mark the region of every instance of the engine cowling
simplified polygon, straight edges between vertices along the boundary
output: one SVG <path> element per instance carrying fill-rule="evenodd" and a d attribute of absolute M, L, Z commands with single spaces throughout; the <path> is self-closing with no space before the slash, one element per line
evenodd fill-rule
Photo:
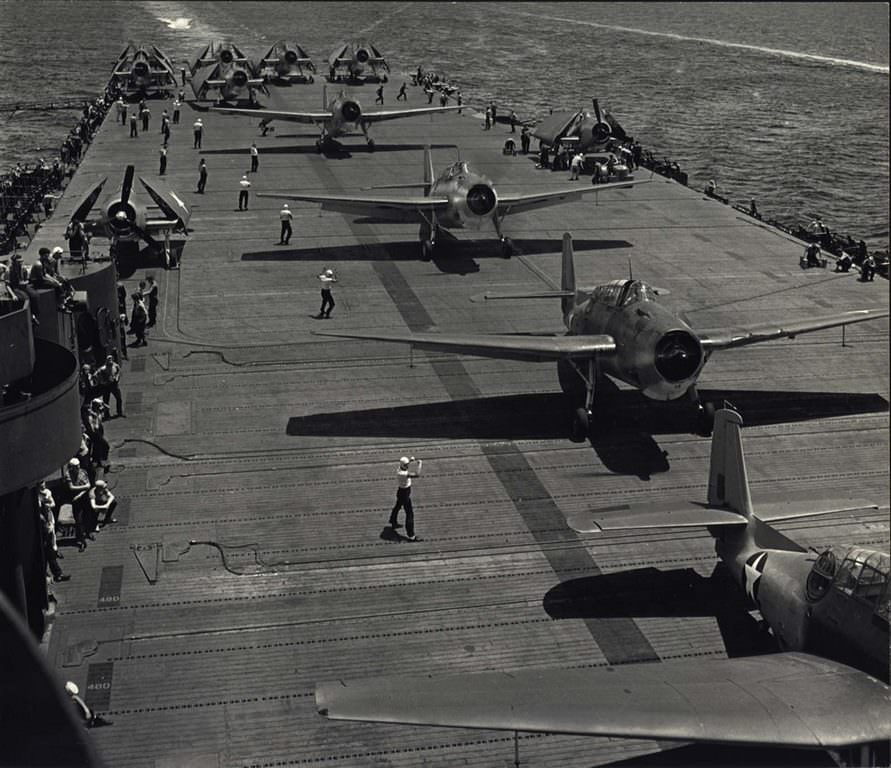
<path fill-rule="evenodd" d="M 138 61 L 134 63 L 132 70 L 134 76 L 141 78 L 149 76 L 149 67 L 147 63 L 143 61 Z"/>
<path fill-rule="evenodd" d="M 475 216 L 480 217 L 485 217 L 492 213 L 497 204 L 497 195 L 492 187 L 483 183 L 476 183 L 468 189 L 465 200 L 466 206 L 469 212 Z"/>
<path fill-rule="evenodd" d="M 128 202 L 123 202 L 119 200 L 112 203 L 107 208 L 106 213 L 108 225 L 115 235 L 119 237 L 126 236 L 132 233 L 137 216 L 134 206 Z"/>
<path fill-rule="evenodd" d="M 687 331 L 683 330 L 673 330 L 667 332 L 658 340 L 655 349 L 654 365 L 660 376 L 668 382 L 675 383 L 688 380 L 698 372 L 703 362 L 703 353 L 701 345 L 698 339 Z"/>
<path fill-rule="evenodd" d="M 237 70 L 232 73 L 231 77 L 231 81 L 234 86 L 239 87 L 243 87 L 247 85 L 248 81 L 248 77 L 247 73 L 242 70 Z"/>
<path fill-rule="evenodd" d="M 340 110 L 343 119 L 348 122 L 355 122 L 361 117 L 361 106 L 355 101 L 347 100 L 341 103 Z"/>
<path fill-rule="evenodd" d="M 676 399 L 684 395 L 695 382 L 706 359 L 698 338 L 687 329 L 675 328 L 654 332 L 644 331 L 641 335 L 632 330 L 620 346 L 627 351 L 612 363 L 618 365 L 616 372 L 622 379 L 640 388 L 644 395 L 655 400 L 666 401 Z M 611 372 L 607 363 L 606 373 Z"/>
<path fill-rule="evenodd" d="M 287 64 L 294 65 L 298 60 L 298 55 L 293 49 L 287 49 L 284 55 L 284 59 Z"/>
<path fill-rule="evenodd" d="M 219 54 L 219 59 L 222 63 L 227 64 L 231 64 L 234 60 L 234 55 L 232 51 L 228 49 L 222 49 Z"/>
<path fill-rule="evenodd" d="M 355 61 L 361 64 L 367 63 L 370 58 L 370 54 L 368 50 L 363 48 L 358 48 L 355 53 Z"/>

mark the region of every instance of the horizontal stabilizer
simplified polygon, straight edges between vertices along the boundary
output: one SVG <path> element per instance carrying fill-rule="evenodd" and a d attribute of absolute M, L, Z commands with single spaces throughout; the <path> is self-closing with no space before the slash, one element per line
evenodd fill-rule
<path fill-rule="evenodd" d="M 847 497 L 834 499 L 824 497 L 808 499 L 791 499 L 783 496 L 772 499 L 758 499 L 754 505 L 756 517 L 764 522 L 778 522 L 800 518 L 869 509 L 877 509 L 878 505 L 873 501 L 868 499 Z"/>
<path fill-rule="evenodd" d="M 567 523 L 573 530 L 584 533 L 594 533 L 623 530 L 734 525 L 745 525 L 747 521 L 744 516 L 724 508 L 710 506 L 700 503 L 681 500 L 660 501 L 633 503 L 595 509 L 574 514 L 568 517 Z"/>
<path fill-rule="evenodd" d="M 887 740 L 891 735 L 890 688 L 873 677 L 841 664 L 797 652 L 729 659 L 667 661 L 660 663 L 560 670 L 528 670 L 443 676 L 391 677 L 316 685 L 317 711 L 331 719 L 649 739 L 823 749 L 840 748 Z"/>

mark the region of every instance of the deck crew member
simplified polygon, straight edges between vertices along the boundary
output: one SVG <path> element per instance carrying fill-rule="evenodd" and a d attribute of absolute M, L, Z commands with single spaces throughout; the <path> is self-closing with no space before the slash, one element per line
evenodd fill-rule
<path fill-rule="evenodd" d="M 142 294 L 137 291 L 132 294 L 133 307 L 130 322 L 130 333 L 137 337 L 131 346 L 135 347 L 142 346 L 147 346 L 145 334 L 147 319 L 147 311 L 144 303 Z"/>
<path fill-rule="evenodd" d="M 570 166 L 571 172 L 570 180 L 578 180 L 582 165 L 583 159 L 582 153 L 578 152 L 573 155 Z"/>
<path fill-rule="evenodd" d="M 281 229 L 279 244 L 288 245 L 292 232 L 292 228 L 291 223 L 293 216 L 287 203 L 285 203 L 280 211 Z"/>
<path fill-rule="evenodd" d="M 96 388 L 105 404 L 108 405 L 112 396 L 114 396 L 116 404 L 116 414 L 119 418 L 124 416 L 122 406 L 123 400 L 119 385 L 121 374 L 121 368 L 115 361 L 113 354 L 106 357 L 105 363 L 96 370 L 95 377 Z"/>
<path fill-rule="evenodd" d="M 873 281 L 876 270 L 876 261 L 874 256 L 870 252 L 863 262 L 861 268 L 861 282 Z"/>
<path fill-rule="evenodd" d="M 75 683 L 68 681 L 65 686 L 65 690 L 70 697 L 84 723 L 84 727 L 91 728 L 104 725 L 112 725 L 113 722 L 93 712 L 90 708 L 79 695 L 79 688 Z"/>
<path fill-rule="evenodd" d="M 487 107 L 485 111 L 485 119 L 484 130 L 491 130 L 492 118 L 491 108 Z"/>
<path fill-rule="evenodd" d="M 376 92 L 376 96 L 375 103 L 378 104 L 384 104 L 383 91 L 383 85 L 379 85 L 379 86 Z"/>
<path fill-rule="evenodd" d="M 75 535 L 79 550 L 84 551 L 87 547 L 84 524 L 88 514 L 88 499 L 87 495 L 90 488 L 90 483 L 88 475 L 81 465 L 77 458 L 71 458 L 67 464 L 64 480 L 65 486 L 72 504 L 72 512 L 75 522 Z"/>
<path fill-rule="evenodd" d="M 140 115 L 142 122 L 142 131 L 149 131 L 149 121 L 151 113 L 148 107 L 145 104 L 140 111 Z"/>
<path fill-rule="evenodd" d="M 516 130 L 517 118 L 515 111 L 511 110 L 509 118 L 510 126 L 510 132 L 515 134 Z"/>
<path fill-rule="evenodd" d="M 106 481 L 102 480 L 97 480 L 93 488 L 91 488 L 88 494 L 92 511 L 92 519 L 94 530 L 97 525 L 103 527 L 111 523 L 118 522 L 112 515 L 112 514 L 117 505 L 114 495 L 108 489 Z M 99 519 L 100 512 L 104 515 L 100 524 Z"/>
<path fill-rule="evenodd" d="M 127 108 L 122 97 L 119 97 L 116 103 L 117 114 L 119 122 L 123 125 L 126 125 L 126 118 Z"/>
<path fill-rule="evenodd" d="M 255 143 L 252 143 L 250 148 L 251 162 L 251 172 L 257 172 L 259 163 L 259 152 L 257 147 Z"/>
<path fill-rule="evenodd" d="M 157 311 L 159 300 L 159 289 L 153 275 L 146 275 L 147 286 L 144 295 L 147 299 L 147 310 L 148 320 L 147 327 L 153 327 L 156 323 Z"/>
<path fill-rule="evenodd" d="M 167 160 L 167 150 L 165 145 L 160 148 L 159 153 L 159 175 L 163 176 L 166 172 Z"/>
<path fill-rule="evenodd" d="M 203 130 L 204 128 L 202 119 L 198 118 L 193 125 L 193 133 L 194 139 L 193 144 L 193 148 L 201 149 L 202 144 Z"/>
<path fill-rule="evenodd" d="M 172 124 L 179 124 L 180 120 L 181 101 L 177 98 L 173 103 Z"/>
<path fill-rule="evenodd" d="M 407 83 L 403 82 L 397 95 L 396 100 L 398 101 L 400 100 L 407 101 L 406 84 Z"/>
<path fill-rule="evenodd" d="M 417 541 L 414 531 L 414 516 L 411 498 L 411 491 L 412 479 L 420 476 L 422 461 L 418 459 L 414 470 L 410 470 L 411 463 L 416 461 L 414 457 L 408 457 L 402 456 L 400 460 L 397 472 L 397 484 L 396 502 L 391 512 L 389 520 L 389 527 L 393 529 L 399 527 L 398 520 L 399 510 L 405 508 L 405 527 L 408 540 Z"/>
<path fill-rule="evenodd" d="M 238 210 L 248 210 L 249 190 L 251 184 L 246 175 L 243 175 L 239 183 L 240 187 L 238 202 Z"/>
<path fill-rule="evenodd" d="M 207 173 L 206 162 L 204 158 L 202 158 L 199 163 L 199 178 L 197 186 L 197 193 L 204 194 L 207 178 Z"/>
<path fill-rule="evenodd" d="M 805 259 L 808 267 L 818 267 L 822 266 L 822 252 L 820 246 L 816 243 L 812 243 L 805 248 Z"/>
<path fill-rule="evenodd" d="M 320 310 L 318 316 L 319 319 L 324 318 L 329 318 L 335 304 L 332 294 L 332 285 L 338 281 L 332 269 L 325 269 L 323 273 L 317 276 L 321 283 L 321 293 L 322 301 Z"/>
<path fill-rule="evenodd" d="M 130 128 L 130 138 L 138 137 L 138 126 L 137 117 L 136 113 L 131 113 L 129 120 Z"/>

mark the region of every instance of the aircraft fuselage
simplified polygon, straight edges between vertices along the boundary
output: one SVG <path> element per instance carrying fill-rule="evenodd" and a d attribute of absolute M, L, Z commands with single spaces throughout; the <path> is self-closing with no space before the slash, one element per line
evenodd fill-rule
<path fill-rule="evenodd" d="M 701 344 L 691 328 L 654 299 L 654 290 L 639 281 L 621 280 L 596 288 L 593 292 L 580 294 L 580 301 L 571 310 L 565 321 L 571 335 L 609 335 L 616 341 L 616 354 L 599 357 L 599 371 L 638 388 L 645 396 L 657 400 L 674 400 L 683 396 L 696 381 L 706 359 Z"/>

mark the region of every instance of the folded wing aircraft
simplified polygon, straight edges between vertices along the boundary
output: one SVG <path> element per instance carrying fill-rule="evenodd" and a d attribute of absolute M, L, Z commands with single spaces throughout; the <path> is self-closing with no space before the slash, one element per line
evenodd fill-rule
<path fill-rule="evenodd" d="M 649 508 L 642 517 L 633 509 L 617 507 L 583 513 L 568 519 L 572 528 L 587 533 L 602 531 L 601 519 L 612 518 L 611 530 L 698 524 L 714 532 L 718 553 L 787 652 L 751 657 L 708 660 L 679 660 L 598 668 L 544 669 L 434 676 L 398 676 L 317 684 L 316 702 L 319 713 L 333 719 L 741 745 L 833 750 L 842 753 L 842 764 L 880 764 L 891 737 L 891 689 L 888 684 L 889 555 L 853 547 L 835 556 L 832 547 L 816 557 L 764 522 L 788 519 L 789 509 L 753 510 L 740 435 L 741 419 L 737 413 L 723 409 L 716 415 L 711 457 L 708 504 L 667 502 L 660 521 Z M 827 514 L 837 510 L 826 500 L 816 500 L 806 514 Z M 851 499 L 844 506 L 869 506 L 868 502 Z"/>
<path fill-rule="evenodd" d="M 421 187 L 424 194 L 406 194 L 340 195 L 304 193 L 260 193 L 260 196 L 320 203 L 323 210 L 393 222 L 422 222 L 422 258 L 432 258 L 439 229 L 477 228 L 490 221 L 500 241 L 503 256 L 508 257 L 513 253 L 513 244 L 502 232 L 502 220 L 509 214 L 520 213 L 562 203 L 575 202 L 584 197 L 631 187 L 635 184 L 647 182 L 628 180 L 615 183 L 596 185 L 577 184 L 553 189 L 498 194 L 491 180 L 473 171 L 466 161 L 455 162 L 435 177 L 429 146 L 424 153 L 424 183 L 409 186 Z"/>
<path fill-rule="evenodd" d="M 566 232 L 563 244 L 562 281 L 559 290 L 517 295 L 485 295 L 486 300 L 560 297 L 567 332 L 566 336 L 504 335 L 429 333 L 400 334 L 370 333 L 326 333 L 322 335 L 400 343 L 423 349 L 503 359 L 556 362 L 561 389 L 584 405 L 576 409 L 571 432 L 573 440 L 583 441 L 591 429 L 595 390 L 599 379 L 606 374 L 640 390 L 648 398 L 663 401 L 685 398 L 692 407 L 699 432 L 710 434 L 715 406 L 701 401 L 695 385 L 711 353 L 781 338 L 793 338 L 800 334 L 887 317 L 887 308 L 861 309 L 798 320 L 778 320 L 727 328 L 695 330 L 683 319 L 658 302 L 660 290 L 635 279 L 616 280 L 592 289 L 576 290 L 571 236 Z"/>

